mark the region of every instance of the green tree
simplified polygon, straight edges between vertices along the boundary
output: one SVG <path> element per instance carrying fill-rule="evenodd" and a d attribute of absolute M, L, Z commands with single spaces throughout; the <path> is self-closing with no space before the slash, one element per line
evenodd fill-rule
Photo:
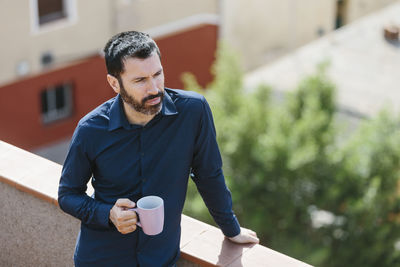
<path fill-rule="evenodd" d="M 328 237 L 327 244 L 329 248 L 329 254 L 324 262 L 324 266 L 340 266 L 345 263 L 349 266 L 400 266 L 400 249 L 395 247 L 400 235 L 400 189 L 399 184 L 400 172 L 400 148 L 399 119 L 390 116 L 388 112 L 382 112 L 378 117 L 362 125 L 346 145 L 338 150 L 332 161 L 332 165 L 336 166 L 335 179 L 325 197 L 324 208 L 330 210 L 342 219 L 340 223 L 330 225 L 320 229 L 322 235 Z"/>
<path fill-rule="evenodd" d="M 262 85 L 252 90 L 243 88 L 242 77 L 235 54 L 228 48 L 223 46 L 218 52 L 214 70 L 215 80 L 203 91 L 190 73 L 185 76 L 186 88 L 201 90 L 209 102 L 214 115 L 218 141 L 224 162 L 224 172 L 234 200 L 234 209 L 242 225 L 256 230 L 264 245 L 318 266 L 392 266 L 400 261 L 399 254 L 395 247 L 400 223 L 398 187 L 400 147 L 399 120 L 384 114 L 367 123 L 348 140 L 338 142 L 339 129 L 335 123 L 335 87 L 325 75 L 326 64 L 320 65 L 315 75 L 305 78 L 294 92 L 289 94 L 283 101 L 273 101 L 270 87 Z M 184 212 L 205 221 L 211 222 L 210 218 L 191 184 Z M 321 216 L 329 217 L 327 222 L 317 223 Z"/>

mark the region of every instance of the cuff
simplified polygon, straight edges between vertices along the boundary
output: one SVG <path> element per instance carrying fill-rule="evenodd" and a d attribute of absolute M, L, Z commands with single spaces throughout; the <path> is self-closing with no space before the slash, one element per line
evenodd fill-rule
<path fill-rule="evenodd" d="M 97 213 L 98 221 L 101 227 L 103 228 L 107 228 L 107 229 L 111 228 L 109 222 L 109 217 L 110 211 L 113 206 L 112 204 L 108 204 L 102 203 L 98 208 Z"/>
<path fill-rule="evenodd" d="M 231 223 L 222 225 L 220 225 L 220 227 L 223 233 L 226 237 L 233 237 L 239 234 L 240 234 L 240 225 L 235 215 Z"/>

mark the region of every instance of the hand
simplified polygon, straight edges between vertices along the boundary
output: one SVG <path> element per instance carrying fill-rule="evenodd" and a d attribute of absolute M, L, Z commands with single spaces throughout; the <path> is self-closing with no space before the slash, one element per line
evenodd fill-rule
<path fill-rule="evenodd" d="M 258 244 L 259 242 L 259 240 L 256 233 L 253 231 L 249 229 L 243 228 L 241 226 L 241 232 L 237 235 L 233 237 L 228 237 L 229 239 L 230 240 L 236 243 L 254 243 Z"/>
<path fill-rule="evenodd" d="M 129 210 L 127 209 L 133 208 L 136 206 L 134 202 L 128 199 L 118 199 L 115 204 L 110 211 L 110 213 L 109 217 L 112 222 L 116 227 L 119 232 L 123 234 L 127 234 L 132 232 L 136 230 L 137 216 L 135 211 Z"/>

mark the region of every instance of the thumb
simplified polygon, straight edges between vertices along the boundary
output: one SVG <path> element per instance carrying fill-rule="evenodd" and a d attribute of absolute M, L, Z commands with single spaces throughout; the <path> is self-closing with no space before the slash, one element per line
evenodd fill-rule
<path fill-rule="evenodd" d="M 122 199 L 118 199 L 115 204 L 116 206 L 126 208 L 134 208 L 136 206 L 135 202 L 134 202 L 129 199 L 125 198 L 120 198 Z"/>

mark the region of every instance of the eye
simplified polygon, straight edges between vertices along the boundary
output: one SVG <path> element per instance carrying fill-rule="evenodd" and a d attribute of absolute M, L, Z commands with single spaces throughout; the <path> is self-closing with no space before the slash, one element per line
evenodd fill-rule
<path fill-rule="evenodd" d="M 162 74 L 162 70 L 158 71 L 157 74 L 156 72 L 154 76 L 158 76 Z"/>
<path fill-rule="evenodd" d="M 133 81 L 136 83 L 140 83 L 145 81 L 145 78 L 140 78 Z"/>

